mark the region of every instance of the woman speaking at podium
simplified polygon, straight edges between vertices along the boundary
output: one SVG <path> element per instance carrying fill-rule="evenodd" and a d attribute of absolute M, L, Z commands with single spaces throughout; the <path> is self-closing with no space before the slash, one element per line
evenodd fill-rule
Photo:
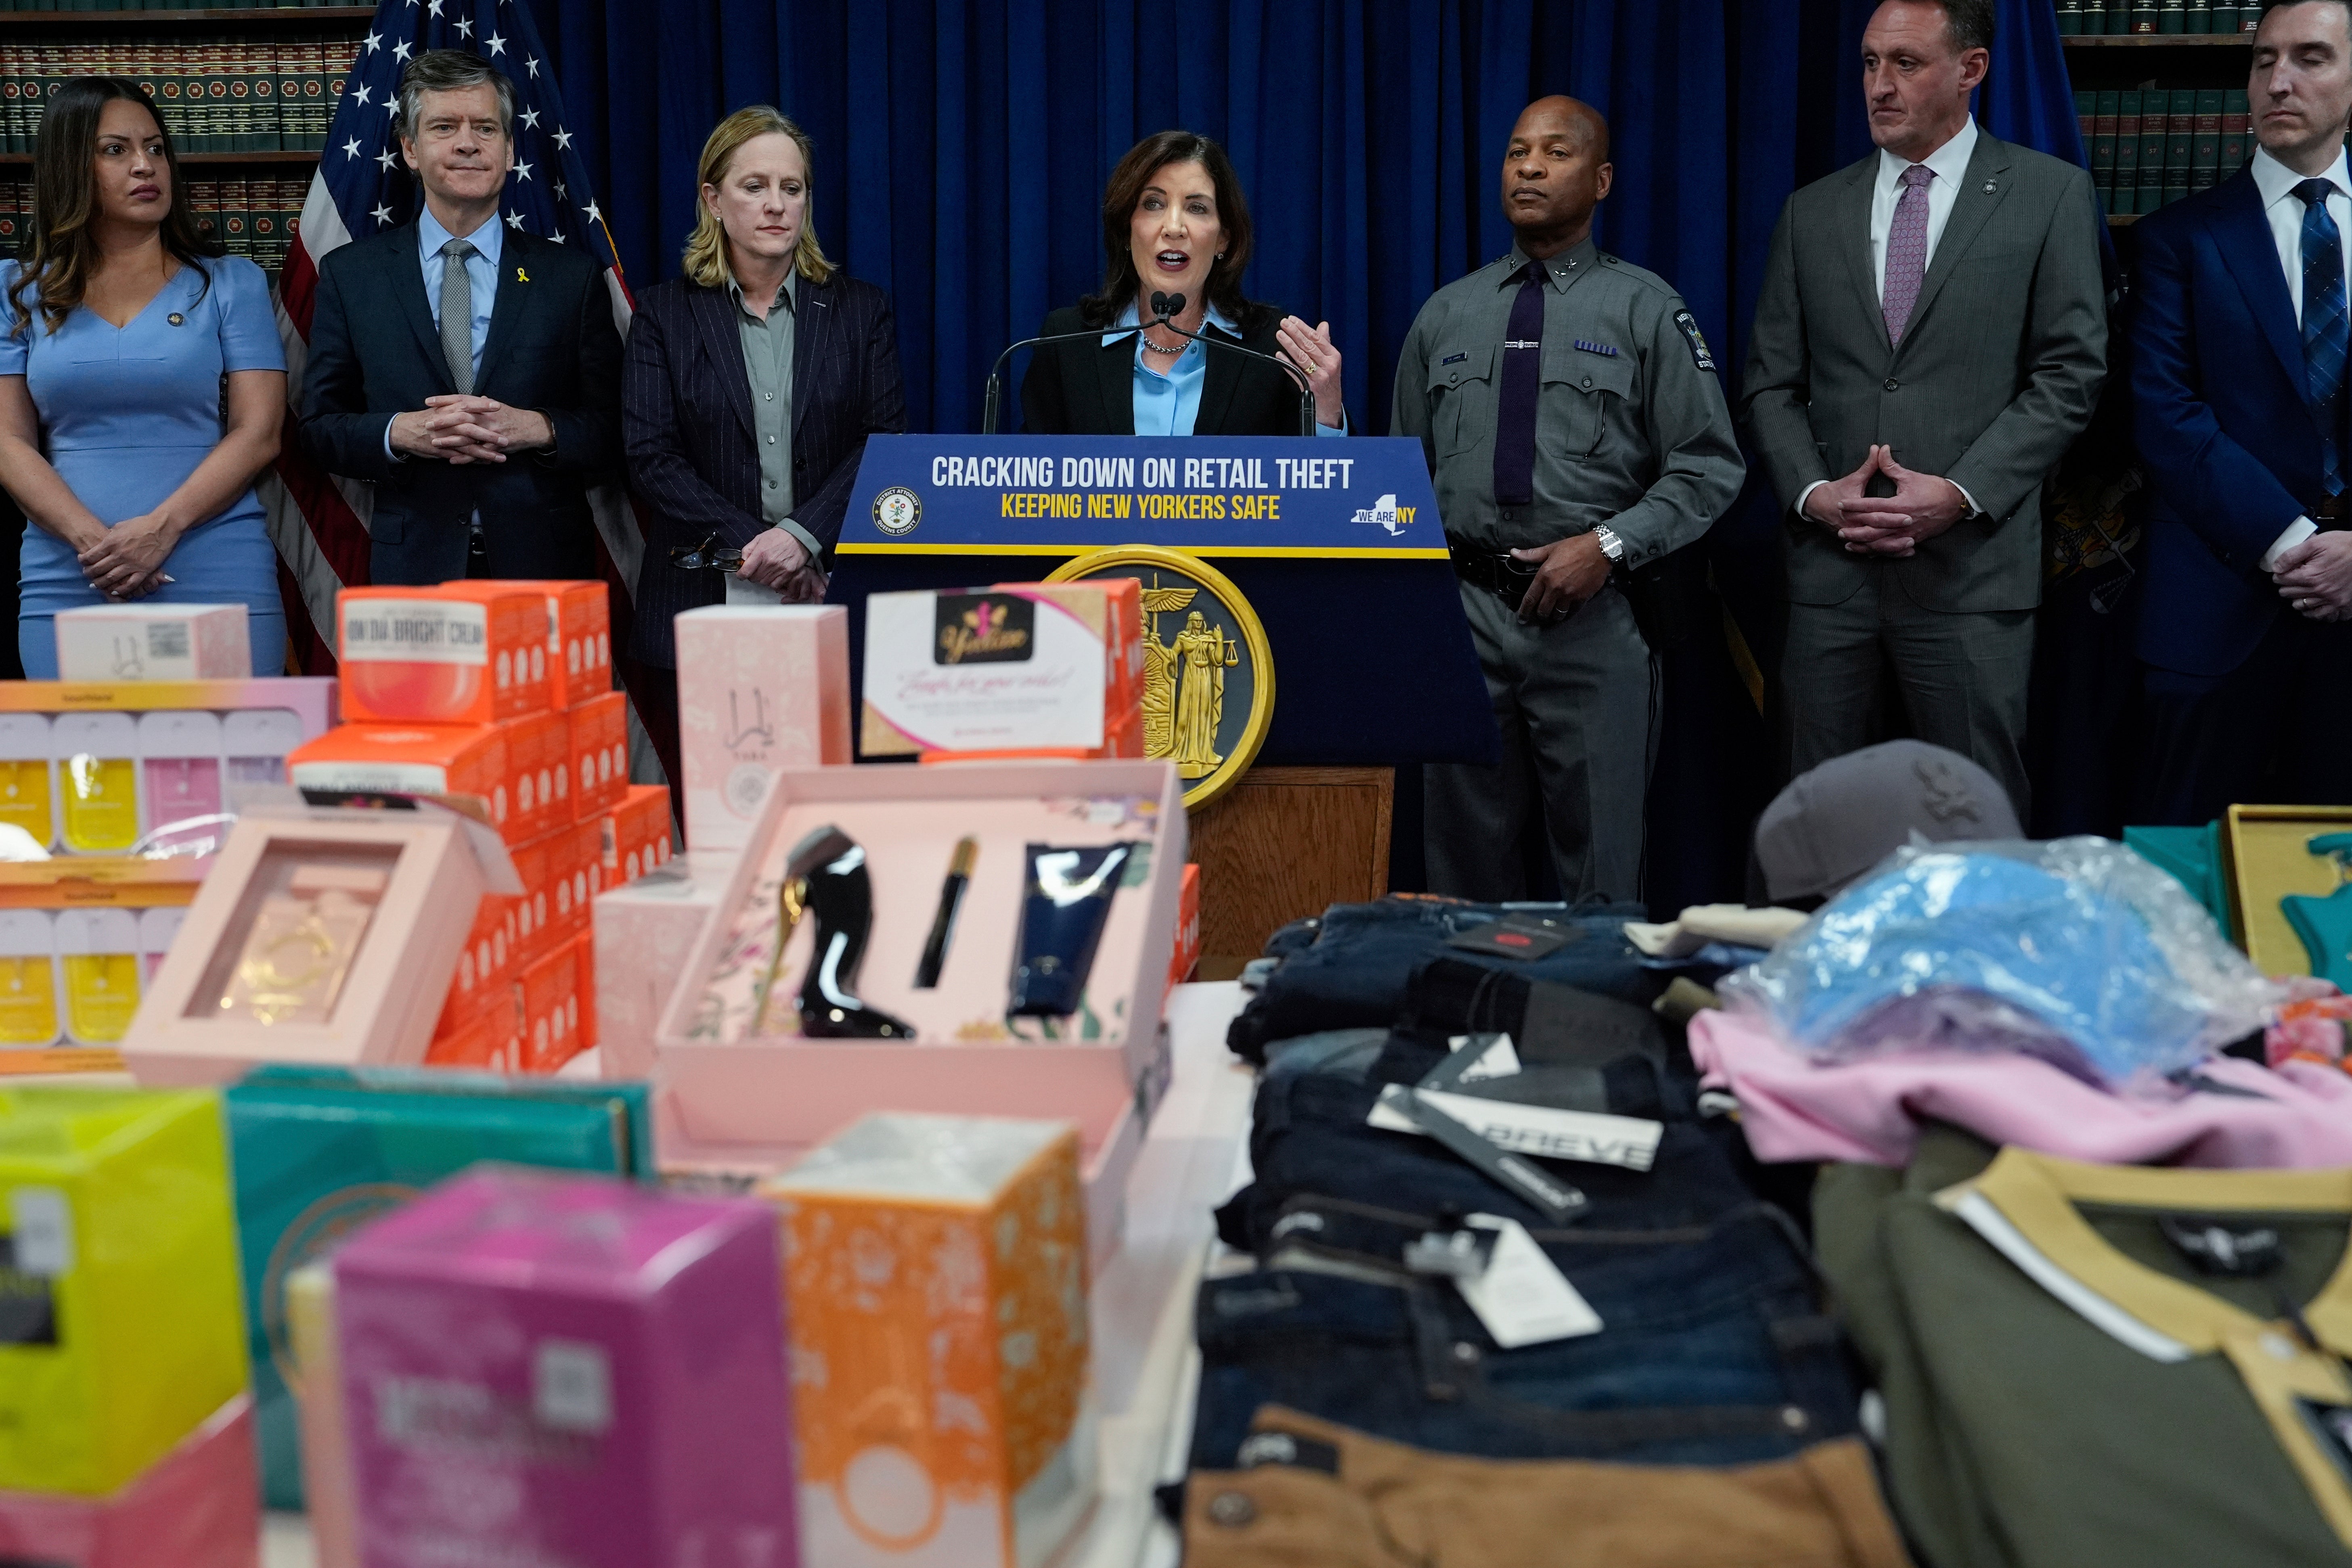
<path fill-rule="evenodd" d="M 1046 316 L 1039 335 L 1064 339 L 1039 345 L 1020 389 L 1024 430 L 1032 434 L 1177 436 L 1296 436 L 1301 433 L 1303 399 L 1311 395 L 1317 435 L 1345 436 L 1339 361 L 1327 322 L 1316 327 L 1243 297 L 1239 281 L 1252 253 L 1252 224 L 1233 165 L 1217 142 L 1188 132 L 1166 131 L 1142 140 L 1123 158 L 1109 178 L 1103 210 L 1108 268 L 1102 290 Z"/>

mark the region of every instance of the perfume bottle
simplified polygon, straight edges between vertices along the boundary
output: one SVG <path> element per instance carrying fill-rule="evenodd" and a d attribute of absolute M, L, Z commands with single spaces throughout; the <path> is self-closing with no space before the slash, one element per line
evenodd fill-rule
<path fill-rule="evenodd" d="M 305 865 L 294 868 L 282 889 L 263 898 L 217 1005 L 221 1014 L 246 1017 L 264 1026 L 327 1024 L 390 877 L 385 870 L 346 865 Z"/>
<path fill-rule="evenodd" d="M 127 1033 L 141 997 L 138 921 L 131 911 L 120 909 L 68 909 L 55 915 L 56 943 L 63 966 L 66 1032 L 72 1040 L 82 1045 L 114 1045 Z"/>
<path fill-rule="evenodd" d="M 222 811 L 222 723 L 211 711 L 166 711 L 144 713 L 138 721 L 139 739 L 150 832 L 194 817 L 215 815 Z"/>
<path fill-rule="evenodd" d="M 0 1044 L 11 1047 L 45 1047 L 56 1043 L 60 1034 L 53 921 L 50 912 L 37 910 L 0 910 Z"/>
<path fill-rule="evenodd" d="M 284 758 L 307 739 L 300 719 L 287 710 L 249 710 L 228 712 L 222 720 L 222 750 L 226 756 L 226 782 L 232 791 L 238 784 L 283 784 L 288 782 Z"/>
<path fill-rule="evenodd" d="M 0 714 L 0 822 L 24 829 L 43 849 L 53 847 L 56 837 L 52 775 L 54 749 L 49 718 L 44 714 Z"/>
<path fill-rule="evenodd" d="M 127 851 L 139 838 L 141 819 L 137 778 L 137 726 L 131 714 L 117 712 L 75 712 L 58 715 L 52 725 L 53 750 L 58 760 L 62 798 L 63 839 L 67 848 L 85 854 Z"/>

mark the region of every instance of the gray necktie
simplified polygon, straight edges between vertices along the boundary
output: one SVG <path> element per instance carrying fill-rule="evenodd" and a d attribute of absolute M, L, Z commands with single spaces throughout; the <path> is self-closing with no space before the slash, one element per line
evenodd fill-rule
<path fill-rule="evenodd" d="M 464 260 L 477 252 L 467 240 L 452 238 L 441 249 L 445 266 L 440 301 L 439 322 L 442 349 L 456 389 L 459 394 L 471 394 L 475 383 L 471 342 L 471 286 Z"/>

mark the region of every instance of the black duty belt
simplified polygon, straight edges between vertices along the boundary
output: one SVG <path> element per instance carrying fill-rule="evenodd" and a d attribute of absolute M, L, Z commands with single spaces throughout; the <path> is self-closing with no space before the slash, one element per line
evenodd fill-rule
<path fill-rule="evenodd" d="M 1447 539 L 1448 553 L 1456 574 L 1463 581 L 1492 595 L 1517 613 L 1539 570 L 1538 563 L 1521 561 L 1507 552 L 1496 552 L 1469 545 L 1449 535 Z M 1544 624 L 1549 625 L 1566 619 L 1568 614 L 1556 614 Z"/>

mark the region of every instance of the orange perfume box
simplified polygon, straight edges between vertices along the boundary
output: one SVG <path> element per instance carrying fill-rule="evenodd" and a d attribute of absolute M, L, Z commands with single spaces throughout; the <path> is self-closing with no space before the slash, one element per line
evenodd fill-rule
<path fill-rule="evenodd" d="M 520 1070 L 532 1073 L 553 1073 L 585 1047 L 580 1037 L 580 942 L 575 939 L 558 946 L 522 970 L 517 988 L 520 1007 Z"/>
<path fill-rule="evenodd" d="M 800 1520 L 805 1560 L 836 1568 L 952 1563 L 962 1568 L 1015 1568 L 1047 1561 L 1092 1501 L 1095 1439 L 1086 1401 L 1088 1356 L 1087 1222 L 1076 1128 L 1064 1121 L 885 1113 L 855 1121 L 759 1190 L 781 1213 L 793 1361 L 824 1374 L 795 1381 L 793 1404 L 801 1482 Z"/>
<path fill-rule="evenodd" d="M 576 819 L 585 822 L 601 816 L 618 804 L 629 789 L 625 695 L 615 690 L 584 700 L 562 716 L 568 726 L 568 760 L 572 772 L 572 806 Z"/>
<path fill-rule="evenodd" d="M 603 888 L 614 888 L 632 882 L 646 871 L 667 862 L 672 855 L 672 816 L 668 789 L 658 785 L 632 785 L 603 820 Z"/>
<path fill-rule="evenodd" d="M 498 727 L 506 736 L 509 761 L 513 777 L 513 813 L 499 828 L 508 843 L 520 843 L 570 825 L 574 817 L 569 723 L 565 712 L 549 710 L 502 722 Z"/>
<path fill-rule="evenodd" d="M 507 580 L 495 585 L 538 590 L 544 594 L 549 611 L 548 674 L 551 705 L 567 709 L 614 689 L 610 629 L 610 592 L 604 582 L 593 580 Z"/>
<path fill-rule="evenodd" d="M 604 884 L 602 822 L 573 825 L 513 848 L 510 852 L 525 890 L 517 903 L 516 962 L 527 964 L 589 929 L 593 899 Z"/>
<path fill-rule="evenodd" d="M 491 825 L 504 837 L 509 833 L 519 787 L 509 748 L 509 732 L 502 725 L 345 724 L 299 747 L 288 756 L 289 781 L 299 788 L 478 796 L 488 803 Z"/>
<path fill-rule="evenodd" d="M 345 720 L 466 724 L 490 723 L 550 709 L 548 670 L 549 606 L 542 589 L 491 583 L 457 583 L 421 588 L 348 588 L 338 595 L 340 689 Z"/>

